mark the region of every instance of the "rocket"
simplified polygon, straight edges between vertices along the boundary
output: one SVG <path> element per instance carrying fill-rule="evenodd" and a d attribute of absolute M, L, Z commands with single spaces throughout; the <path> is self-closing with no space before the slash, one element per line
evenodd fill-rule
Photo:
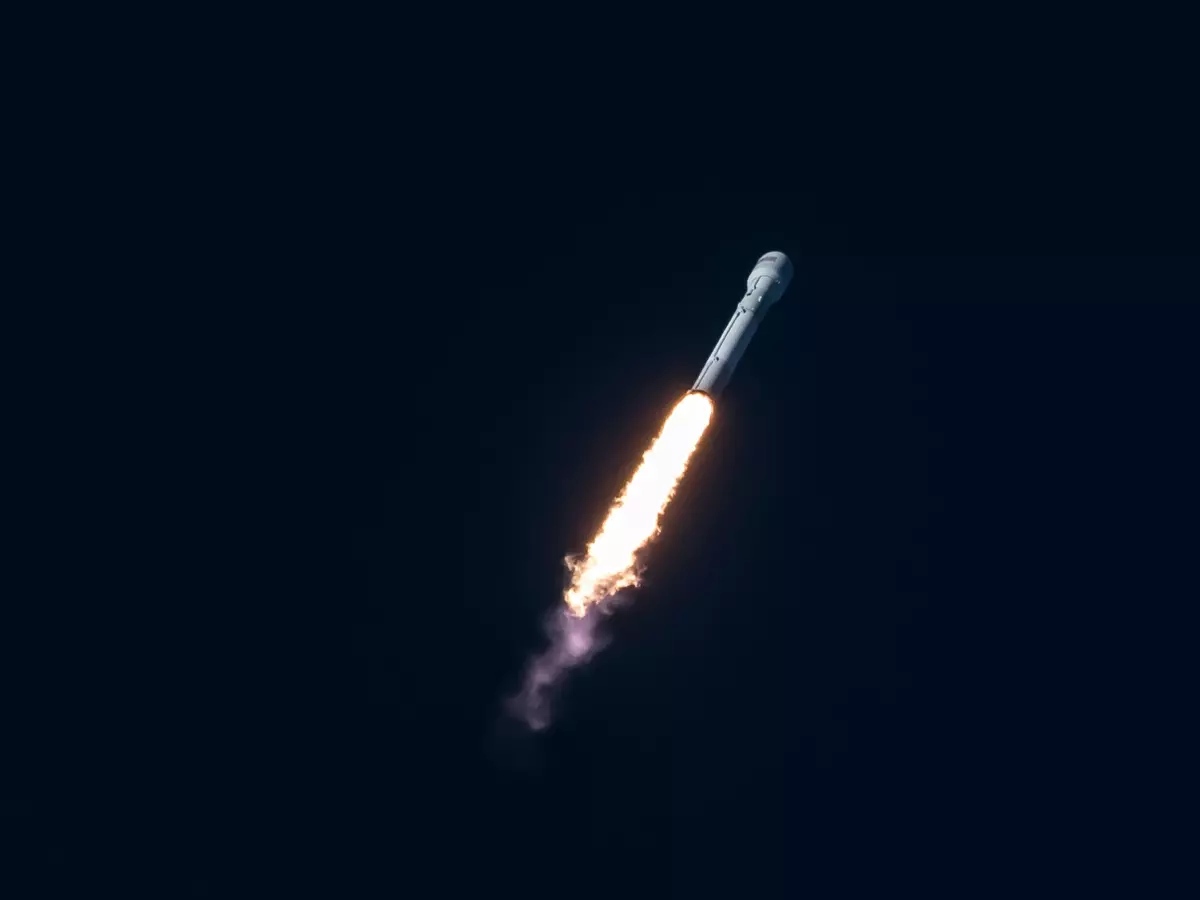
<path fill-rule="evenodd" d="M 692 390 L 715 398 L 724 387 L 770 306 L 778 300 L 790 282 L 793 274 L 793 266 L 787 256 L 776 250 L 761 256 L 747 279 L 747 291 L 740 301 L 735 312 L 704 366 Z"/>

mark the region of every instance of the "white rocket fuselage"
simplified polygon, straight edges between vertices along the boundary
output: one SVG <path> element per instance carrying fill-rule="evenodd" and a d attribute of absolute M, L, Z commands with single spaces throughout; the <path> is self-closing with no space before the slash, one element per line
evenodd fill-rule
<path fill-rule="evenodd" d="M 752 270 L 747 281 L 747 291 L 739 303 L 733 316 L 704 366 L 698 379 L 692 389 L 715 398 L 727 383 L 746 348 L 769 308 L 777 301 L 791 281 L 794 268 L 785 254 L 774 251 L 763 255 Z"/>

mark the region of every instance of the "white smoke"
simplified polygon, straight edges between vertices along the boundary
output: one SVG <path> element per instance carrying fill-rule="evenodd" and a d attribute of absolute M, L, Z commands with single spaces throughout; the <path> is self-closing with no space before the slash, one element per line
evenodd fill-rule
<path fill-rule="evenodd" d="M 601 632 L 601 622 L 611 611 L 615 596 L 589 608 L 583 616 L 577 616 L 564 607 L 559 607 L 550 613 L 545 620 L 545 630 L 550 643 L 544 651 L 533 658 L 528 665 L 521 690 L 507 702 L 508 712 L 535 731 L 545 730 L 551 722 L 552 706 L 565 677 L 571 670 L 583 665 L 608 643 L 608 637 Z"/>

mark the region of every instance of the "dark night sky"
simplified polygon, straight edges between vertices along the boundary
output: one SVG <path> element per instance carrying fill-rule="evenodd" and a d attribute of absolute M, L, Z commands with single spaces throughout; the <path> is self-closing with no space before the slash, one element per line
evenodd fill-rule
<path fill-rule="evenodd" d="M 21 670 L 20 778 L 7 803 L 16 849 L 47 896 L 89 885 L 147 884 L 161 897 L 556 895 L 871 896 L 902 891 L 961 897 L 1137 879 L 1172 843 L 1128 823 L 1162 823 L 1173 814 L 1158 749 L 1174 743 L 1164 717 L 1183 678 L 1176 619 L 1188 592 L 1159 561 L 1193 550 L 1170 524 L 1184 512 L 1171 466 L 1195 415 L 1184 372 L 1198 318 L 1181 209 L 1156 181 L 1114 177 L 1106 161 L 963 129 L 921 150 L 896 135 L 930 134 L 908 115 L 844 129 L 845 146 L 814 146 L 799 125 L 760 154 L 739 121 L 680 132 L 618 123 L 515 121 L 499 98 L 440 114 L 307 95 L 282 112 L 270 93 L 205 135 L 164 137 L 172 161 L 127 215 L 150 248 L 132 300 L 103 322 L 138 351 L 106 357 L 116 390 L 86 382 L 72 390 L 91 452 L 60 505 L 76 528 L 104 535 L 71 565 L 51 552 L 35 616 L 49 647 Z M 552 731 L 529 740 L 500 716 L 563 584 L 562 556 L 581 549 L 674 400 L 690 385 L 732 311 L 756 256 L 774 248 L 792 256 L 798 275 L 749 348 L 650 557 L 645 585 L 612 623 L 613 643 L 570 681 Z M 119 258 L 95 277 L 114 284 L 126 268 Z M 790 110 L 783 90 L 778 120 L 809 121 Z"/>

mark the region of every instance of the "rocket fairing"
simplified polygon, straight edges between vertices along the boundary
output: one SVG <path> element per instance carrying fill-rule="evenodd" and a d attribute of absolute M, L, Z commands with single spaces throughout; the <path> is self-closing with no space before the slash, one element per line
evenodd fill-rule
<path fill-rule="evenodd" d="M 727 383 L 733 371 L 770 306 L 778 300 L 790 282 L 793 274 L 793 265 L 782 252 L 772 251 L 763 255 L 758 261 L 747 279 L 747 291 L 739 303 L 733 316 L 704 366 L 692 390 L 715 398 Z"/>

